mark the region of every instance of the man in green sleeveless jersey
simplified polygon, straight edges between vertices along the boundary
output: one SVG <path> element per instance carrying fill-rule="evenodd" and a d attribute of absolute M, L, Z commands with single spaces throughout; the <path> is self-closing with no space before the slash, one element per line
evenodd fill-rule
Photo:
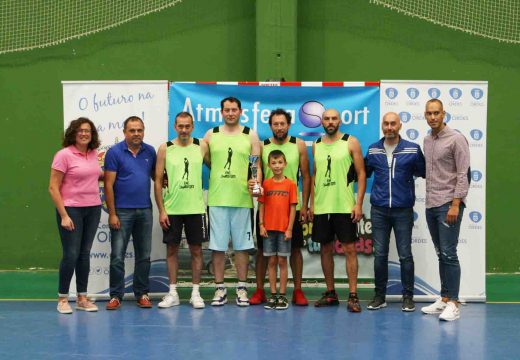
<path fill-rule="evenodd" d="M 154 187 L 156 203 L 160 214 L 159 219 L 163 232 L 163 241 L 167 246 L 167 262 L 170 285 L 169 292 L 158 305 L 161 309 L 181 304 L 177 290 L 178 251 L 182 236 L 183 225 L 192 259 L 192 277 L 193 287 L 190 302 L 194 308 L 204 308 L 205 304 L 200 294 L 199 287 L 201 277 L 202 261 L 202 242 L 207 241 L 207 230 L 202 185 L 202 171 L 203 159 L 208 155 L 208 147 L 205 142 L 191 137 L 194 126 L 192 115 L 186 112 L 182 112 L 176 115 L 174 127 L 177 133 L 178 137 L 161 145 L 157 151 L 156 180 Z M 168 188 L 163 192 L 162 186 L 165 172 L 168 179 Z"/>
<path fill-rule="evenodd" d="M 302 279 L 303 259 L 301 249 L 304 245 L 302 223 L 307 222 L 307 208 L 310 191 L 310 185 L 309 160 L 306 146 L 304 141 L 292 136 L 287 136 L 291 123 L 291 114 L 282 109 L 277 109 L 270 112 L 269 123 L 273 136 L 261 143 L 262 159 L 264 178 L 272 177 L 272 172 L 268 166 L 268 154 L 273 150 L 281 150 L 286 157 L 287 165 L 284 170 L 284 175 L 298 184 L 301 176 L 302 182 L 302 198 L 298 201 L 296 217 L 293 228 L 293 236 L 291 242 L 291 248 L 290 263 L 293 276 L 294 288 L 292 302 L 297 305 L 306 306 L 308 302 L 301 288 Z M 257 220 L 257 241 L 258 251 L 256 257 L 256 277 L 257 289 L 250 300 L 250 304 L 259 304 L 266 301 L 266 297 L 264 289 L 264 283 L 266 271 L 266 259 L 263 255 L 263 243 L 259 235 L 259 225 Z M 250 191 L 254 184 L 250 180 Z"/>
<path fill-rule="evenodd" d="M 358 265 L 355 244 L 357 237 L 357 223 L 362 217 L 362 207 L 366 186 L 366 176 L 363 157 L 359 141 L 354 137 L 339 131 L 339 127 L 341 122 L 339 112 L 334 109 L 327 109 L 322 116 L 322 126 L 327 133 L 313 143 L 314 165 L 311 194 L 311 206 L 308 212 L 313 220 L 313 240 L 320 243 L 321 262 L 327 289 L 321 298 L 314 305 L 318 307 L 335 305 L 339 304 L 338 297 L 334 285 L 334 264 L 333 255 L 335 236 L 339 241 L 346 257 L 346 268 L 349 284 L 349 297 L 347 305 L 348 310 L 352 312 L 360 312 L 361 308 L 357 294 L 357 285 Z M 358 182 L 357 200 L 354 195 L 354 184 L 356 177 Z"/>
<path fill-rule="evenodd" d="M 205 135 L 204 139 L 209 146 L 211 169 L 209 183 L 208 199 L 210 227 L 210 238 L 209 247 L 213 252 L 212 257 L 215 276 L 216 290 L 211 305 L 216 306 L 224 305 L 227 301 L 227 291 L 224 285 L 225 252 L 227 251 L 230 237 L 233 244 L 235 264 L 237 272 L 238 281 L 236 302 L 238 306 L 249 306 L 246 284 L 249 255 L 248 251 L 254 248 L 252 220 L 252 214 L 253 202 L 248 190 L 249 155 L 260 155 L 258 135 L 249 128 L 240 125 L 240 119 L 242 112 L 240 99 L 229 97 L 221 100 L 221 113 L 224 120 L 224 124 L 209 130 Z M 259 165 L 258 182 L 261 178 L 261 170 Z"/>

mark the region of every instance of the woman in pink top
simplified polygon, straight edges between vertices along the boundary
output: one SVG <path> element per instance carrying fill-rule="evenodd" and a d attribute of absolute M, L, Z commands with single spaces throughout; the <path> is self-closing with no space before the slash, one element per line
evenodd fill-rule
<path fill-rule="evenodd" d="M 76 286 L 77 296 L 76 309 L 90 312 L 98 310 L 97 306 L 87 299 L 87 289 L 90 266 L 90 252 L 97 229 L 101 213 L 101 204 L 98 181 L 102 174 L 98 159 L 97 149 L 99 145 L 98 134 L 93 122 L 86 118 L 79 118 L 71 122 L 64 135 L 63 148 L 55 154 L 51 169 L 49 191 L 56 208 L 58 228 L 61 239 L 63 254 L 59 269 L 58 312 L 65 314 L 72 314 L 72 309 L 68 302 L 69 287 L 74 271 L 76 275 Z"/>

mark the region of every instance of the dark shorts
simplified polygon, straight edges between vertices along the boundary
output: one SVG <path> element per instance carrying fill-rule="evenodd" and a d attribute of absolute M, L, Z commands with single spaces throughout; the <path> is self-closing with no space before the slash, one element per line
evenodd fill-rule
<path fill-rule="evenodd" d="M 299 220 L 300 216 L 300 211 L 296 211 L 295 220 L 293 226 L 292 236 L 291 243 L 291 249 L 300 248 L 304 247 L 304 239 L 302 226 Z M 256 226 L 257 249 L 262 250 L 263 248 L 263 242 L 261 236 L 259 236 L 260 231 L 258 221 L 259 223 L 259 215 L 257 211 L 255 222 Z"/>
<path fill-rule="evenodd" d="M 357 239 L 357 224 L 352 221 L 350 213 L 346 214 L 342 213 L 335 213 L 331 214 L 326 214 L 314 215 L 312 234 L 312 240 L 324 245 L 333 241 L 336 236 L 341 243 L 354 243 Z"/>
<path fill-rule="evenodd" d="M 189 245 L 200 245 L 208 240 L 208 235 L 206 218 L 206 214 L 193 214 L 189 215 L 168 215 L 170 226 L 168 230 L 163 230 L 163 243 L 175 245 L 179 245 L 182 239 L 182 233 L 183 225 L 187 241 Z"/>

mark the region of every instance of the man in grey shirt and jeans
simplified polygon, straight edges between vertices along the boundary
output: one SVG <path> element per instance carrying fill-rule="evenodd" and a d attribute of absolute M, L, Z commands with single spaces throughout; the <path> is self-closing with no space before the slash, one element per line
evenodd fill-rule
<path fill-rule="evenodd" d="M 463 135 L 447 126 L 444 122 L 445 113 L 442 102 L 437 99 L 432 99 L 427 102 L 424 115 L 432 132 L 424 138 L 424 151 L 426 163 L 426 217 L 429 230 L 438 256 L 441 287 L 441 297 L 434 303 L 421 309 L 424 314 L 439 314 L 439 320 L 452 321 L 458 319 L 460 315 L 458 299 L 460 283 L 460 266 L 457 254 L 457 249 L 460 226 L 465 206 L 465 200 L 469 187 L 469 179 L 470 159 L 468 142 Z"/>

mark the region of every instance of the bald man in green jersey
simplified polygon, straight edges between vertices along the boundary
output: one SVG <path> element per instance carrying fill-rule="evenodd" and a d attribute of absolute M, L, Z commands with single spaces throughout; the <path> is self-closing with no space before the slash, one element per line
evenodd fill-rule
<path fill-rule="evenodd" d="M 227 291 L 224 285 L 224 273 L 225 257 L 230 237 L 233 245 L 235 264 L 238 278 L 236 304 L 240 306 L 249 306 L 246 284 L 249 255 L 248 251 L 254 248 L 252 220 L 252 214 L 253 202 L 248 190 L 249 160 L 250 155 L 260 156 L 258 135 L 248 127 L 239 125 L 242 112 L 240 99 L 229 97 L 221 100 L 221 113 L 225 124 L 206 131 L 204 139 L 209 146 L 209 155 L 211 166 L 208 195 L 210 234 L 209 248 L 213 251 L 212 255 L 215 278 L 216 290 L 211 305 L 220 306 L 227 303 Z M 261 180 L 261 166 L 257 160 L 258 172 L 257 180 Z"/>
<path fill-rule="evenodd" d="M 346 258 L 346 268 L 349 284 L 349 296 L 347 307 L 350 312 L 360 312 L 361 308 L 357 294 L 357 286 L 358 264 L 355 243 L 357 239 L 357 223 L 363 216 L 362 207 L 366 186 L 366 176 L 363 157 L 359 141 L 354 137 L 339 131 L 339 127 L 341 123 L 339 112 L 334 109 L 328 109 L 323 113 L 321 123 L 326 133 L 313 143 L 314 166 L 311 191 L 311 203 L 309 214 L 313 220 L 313 240 L 320 243 L 320 250 L 322 269 L 324 274 L 327 290 L 314 305 L 318 307 L 336 305 L 340 304 L 334 285 L 334 263 L 333 254 L 335 237 L 339 240 Z M 357 198 L 354 193 L 354 183 L 357 177 L 358 184 Z"/>
<path fill-rule="evenodd" d="M 174 127 L 177 133 L 178 137 L 161 145 L 157 151 L 156 180 L 154 187 L 156 203 L 160 214 L 159 221 L 163 231 L 163 241 L 167 246 L 167 263 L 169 279 L 169 292 L 158 305 L 159 308 L 166 308 L 180 304 L 177 288 L 178 252 L 182 236 L 183 226 L 191 255 L 192 275 L 193 287 L 190 302 L 194 308 L 205 308 L 205 303 L 200 295 L 199 286 L 201 277 L 202 261 L 202 243 L 208 240 L 207 225 L 202 186 L 202 173 L 203 159 L 207 157 L 208 147 L 204 141 L 191 137 L 194 126 L 193 117 L 188 112 L 181 112 L 176 116 Z M 162 186 L 165 172 L 168 177 L 168 188 L 164 192 Z"/>

